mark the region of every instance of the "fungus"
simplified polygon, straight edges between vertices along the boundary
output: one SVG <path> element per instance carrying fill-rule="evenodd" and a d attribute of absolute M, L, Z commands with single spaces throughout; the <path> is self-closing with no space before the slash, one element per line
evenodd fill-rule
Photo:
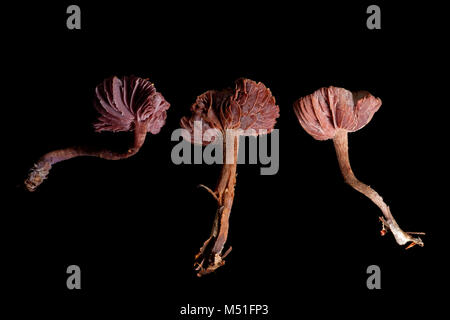
<path fill-rule="evenodd" d="M 211 90 L 199 96 L 191 108 L 191 116 L 181 118 L 181 126 L 190 133 L 187 138 L 192 143 L 207 145 L 218 138 L 221 133 L 223 146 L 223 164 L 218 183 L 214 191 L 205 186 L 201 185 L 213 195 L 218 205 L 210 237 L 205 242 L 195 258 L 195 266 L 199 277 L 214 271 L 225 263 L 224 259 L 231 250 L 230 246 L 226 252 L 222 254 L 227 239 L 229 226 L 229 219 L 234 197 L 239 143 L 239 135 L 257 135 L 269 133 L 273 130 L 276 120 L 279 116 L 279 109 L 271 92 L 264 84 L 242 78 L 235 81 L 235 89 Z M 195 139 L 194 131 L 199 128 L 202 134 L 201 140 Z M 196 127 L 201 121 L 200 126 Z"/>
<path fill-rule="evenodd" d="M 143 144 L 147 133 L 157 134 L 165 123 L 166 112 L 170 105 L 148 80 L 133 76 L 125 76 L 120 79 L 116 77 L 107 78 L 95 88 L 96 98 L 94 102 L 94 106 L 100 114 L 94 128 L 96 132 L 107 131 L 117 132 L 122 131 L 134 131 L 134 144 L 125 152 L 118 152 L 90 147 L 71 147 L 50 152 L 41 157 L 31 170 L 28 177 L 24 182 L 27 189 L 32 192 L 45 180 L 52 166 L 59 162 L 80 156 L 91 156 L 111 160 L 125 159 L 137 153 Z"/>
<path fill-rule="evenodd" d="M 411 241 L 407 249 L 415 245 L 424 246 L 420 237 L 414 237 L 411 235 L 425 234 L 421 232 L 404 232 L 399 226 L 391 213 L 389 208 L 378 193 L 370 187 L 357 179 L 354 174 L 350 165 L 348 151 L 348 132 L 353 132 L 358 130 L 365 126 L 372 118 L 374 114 L 380 107 L 382 103 L 380 99 L 373 96 L 369 93 L 365 91 L 361 91 L 353 93 L 343 88 L 331 87 L 320 89 L 311 94 L 297 100 L 294 104 L 294 111 L 301 125 L 311 136 L 317 140 L 324 140 L 333 139 L 334 144 L 340 169 L 346 183 L 373 201 L 381 210 L 384 216 L 379 218 L 382 223 L 381 235 L 385 235 L 388 229 L 392 232 L 397 243 L 402 246 Z"/>

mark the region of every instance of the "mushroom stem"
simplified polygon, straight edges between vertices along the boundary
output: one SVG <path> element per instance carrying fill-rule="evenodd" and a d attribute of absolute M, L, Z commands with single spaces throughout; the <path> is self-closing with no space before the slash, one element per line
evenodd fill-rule
<path fill-rule="evenodd" d="M 334 144 L 339 164 L 340 169 L 344 178 L 345 182 L 355 189 L 369 198 L 380 208 L 385 218 L 380 218 L 383 224 L 382 236 L 384 234 L 383 230 L 387 229 L 390 230 L 393 234 L 397 243 L 400 245 L 404 245 L 409 242 L 411 242 L 407 249 L 416 244 L 423 246 L 423 242 L 419 237 L 415 238 L 410 235 L 413 234 L 423 234 L 425 233 L 409 232 L 404 232 L 399 226 L 391 213 L 389 208 L 378 193 L 370 187 L 357 179 L 354 174 L 350 165 L 348 150 L 348 132 L 343 129 L 338 129 L 333 139 Z"/>
<path fill-rule="evenodd" d="M 61 149 L 50 152 L 41 157 L 33 167 L 24 183 L 28 191 L 33 192 L 47 177 L 52 166 L 56 163 L 80 156 L 90 156 L 110 160 L 118 160 L 130 157 L 137 153 L 143 144 L 145 140 L 147 132 L 147 126 L 145 122 L 139 123 L 141 122 L 136 121 L 134 131 L 134 142 L 132 147 L 125 152 L 118 152 L 86 146 L 78 146 Z"/>
<path fill-rule="evenodd" d="M 233 137 L 233 152 L 234 154 L 233 163 L 229 164 L 225 162 L 226 156 L 224 152 L 224 163 L 221 172 L 220 177 L 214 192 L 215 197 L 218 203 L 218 207 L 210 236 L 204 243 L 198 254 L 195 257 L 195 266 L 199 277 L 210 273 L 225 264 L 224 258 L 230 253 L 231 247 L 223 254 L 222 253 L 224 247 L 227 240 L 229 225 L 229 219 L 234 197 L 234 193 L 236 181 L 236 175 L 238 152 L 239 136 Z M 223 151 L 227 150 L 227 144 L 225 139 Z"/>

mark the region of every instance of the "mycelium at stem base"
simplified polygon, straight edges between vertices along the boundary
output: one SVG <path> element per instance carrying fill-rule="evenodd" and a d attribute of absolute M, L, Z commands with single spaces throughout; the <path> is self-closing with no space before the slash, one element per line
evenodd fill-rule
<path fill-rule="evenodd" d="M 415 245 L 424 246 L 423 242 L 419 237 L 415 238 L 411 234 L 425 234 L 420 232 L 404 232 L 399 226 L 392 215 L 389 208 L 377 192 L 367 185 L 358 180 L 355 176 L 350 165 L 348 150 L 348 132 L 344 129 L 337 129 L 333 140 L 339 164 L 340 169 L 344 178 L 345 182 L 355 189 L 369 198 L 380 208 L 385 218 L 380 217 L 380 221 L 383 223 L 382 235 L 386 234 L 386 229 L 391 231 L 395 238 L 396 242 L 400 245 L 404 245 L 411 242 L 407 249 Z"/>
<path fill-rule="evenodd" d="M 116 152 L 104 149 L 97 149 L 93 147 L 81 146 L 72 147 L 56 150 L 48 153 L 41 157 L 33 167 L 24 183 L 27 190 L 31 192 L 35 191 L 38 186 L 46 179 L 53 165 L 59 162 L 82 156 L 90 156 L 110 160 L 116 160 L 125 159 L 136 154 L 142 146 L 145 140 L 147 132 L 147 125 L 145 122 L 141 123 L 137 122 L 134 129 L 134 142 L 132 147 L 125 152 Z"/>
<path fill-rule="evenodd" d="M 233 137 L 233 154 L 232 163 L 227 163 L 227 156 L 224 152 L 224 161 L 218 183 L 214 192 L 201 184 L 201 186 L 205 188 L 213 195 L 217 202 L 218 206 L 210 237 L 205 242 L 195 258 L 195 266 L 199 277 L 213 272 L 218 268 L 224 265 L 224 258 L 231 252 L 231 247 L 223 254 L 222 254 L 228 235 L 230 213 L 233 204 L 236 179 L 237 160 L 238 154 L 239 136 Z M 223 150 L 227 151 L 227 143 L 224 141 Z"/>

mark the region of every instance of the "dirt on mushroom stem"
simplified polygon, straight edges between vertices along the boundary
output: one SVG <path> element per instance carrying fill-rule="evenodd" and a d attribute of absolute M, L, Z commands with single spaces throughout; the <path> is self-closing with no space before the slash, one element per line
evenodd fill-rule
<path fill-rule="evenodd" d="M 225 264 L 224 258 L 230 253 L 231 247 L 223 254 L 222 254 L 228 235 L 230 214 L 233 203 L 236 180 L 237 161 L 239 145 L 239 136 L 234 136 L 232 141 L 233 145 L 233 163 L 226 163 L 226 151 L 223 156 L 224 162 L 218 182 L 214 191 L 206 189 L 211 192 L 217 201 L 218 207 L 210 236 L 205 242 L 195 258 L 195 265 L 197 272 L 197 276 L 201 277 L 214 271 Z M 223 151 L 227 150 L 226 138 L 223 143 Z"/>
<path fill-rule="evenodd" d="M 348 149 L 348 131 L 344 129 L 337 129 L 333 140 L 339 164 L 340 169 L 346 183 L 356 190 L 363 194 L 373 201 L 381 210 L 385 218 L 379 218 L 383 225 L 382 235 L 384 235 L 386 229 L 392 232 L 396 241 L 400 245 L 404 245 L 411 241 L 411 244 L 405 249 L 407 249 L 415 245 L 424 246 L 423 242 L 419 237 L 415 238 L 410 234 L 425 234 L 420 232 L 406 232 L 401 229 L 392 215 L 389 208 L 378 193 L 369 186 L 358 180 L 354 174 L 350 165 Z"/>

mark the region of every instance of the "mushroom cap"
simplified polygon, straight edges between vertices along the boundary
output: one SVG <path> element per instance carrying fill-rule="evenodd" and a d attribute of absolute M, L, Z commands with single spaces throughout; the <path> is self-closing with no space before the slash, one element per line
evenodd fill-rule
<path fill-rule="evenodd" d="M 343 129 L 352 132 L 359 130 L 367 124 L 372 118 L 374 114 L 380 107 L 382 103 L 381 99 L 375 97 L 366 91 L 352 92 L 346 89 L 331 86 L 327 88 L 321 88 L 311 94 L 297 100 L 294 104 L 294 111 L 301 125 L 311 136 L 317 140 L 323 140 L 332 139 L 335 135 L 337 129 Z"/>
<path fill-rule="evenodd" d="M 100 114 L 97 121 L 94 125 L 95 131 L 114 131 L 112 132 L 134 130 L 136 122 L 145 123 L 147 126 L 147 131 L 153 134 L 157 134 L 165 123 L 166 117 L 166 112 L 170 105 L 159 92 L 157 92 L 154 86 L 149 80 L 134 76 L 126 76 L 119 78 L 114 76 L 106 79 L 95 88 L 96 98 L 94 102 L 94 106 Z"/>
<path fill-rule="evenodd" d="M 270 133 L 275 126 L 276 120 L 279 116 L 279 109 L 271 92 L 263 83 L 247 79 L 241 78 L 235 81 L 235 89 L 228 88 L 223 90 L 210 90 L 197 97 L 196 101 L 191 107 L 191 116 L 182 118 L 180 123 L 183 128 L 189 131 L 190 135 L 187 139 L 194 143 L 194 127 L 196 121 L 201 121 L 202 127 L 197 129 L 201 129 L 202 137 L 202 144 L 206 145 L 215 140 L 215 136 L 220 130 L 223 134 L 229 129 L 239 129 L 244 130 L 243 135 L 258 135 L 264 133 Z M 267 130 L 263 132 L 260 130 Z"/>

